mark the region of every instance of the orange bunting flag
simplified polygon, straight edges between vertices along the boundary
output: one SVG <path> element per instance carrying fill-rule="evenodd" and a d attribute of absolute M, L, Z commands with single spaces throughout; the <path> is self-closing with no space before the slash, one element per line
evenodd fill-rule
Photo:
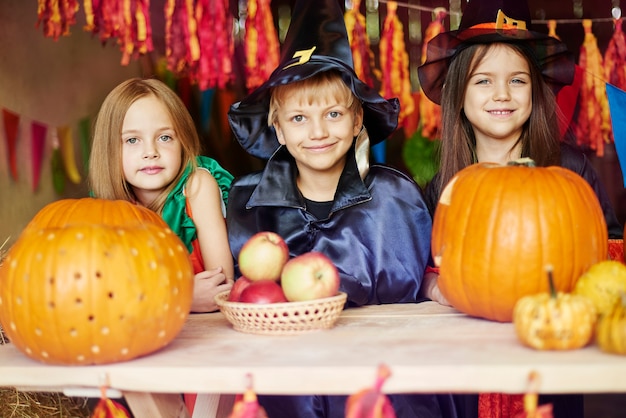
<path fill-rule="evenodd" d="M 53 130 L 51 134 L 52 151 L 50 168 L 51 166 L 51 178 L 54 190 L 59 196 L 63 193 L 65 189 L 65 172 L 63 166 L 63 160 L 56 130 Z"/>
<path fill-rule="evenodd" d="M 535 371 L 530 373 L 529 391 L 524 395 L 523 402 L 523 412 L 516 414 L 513 418 L 553 418 L 553 409 L 552 404 L 547 404 L 538 406 L 538 396 L 539 376 Z"/>
<path fill-rule="evenodd" d="M 403 27 L 397 15 L 397 2 L 390 0 L 387 4 L 387 15 L 384 21 L 380 44 L 380 62 L 382 73 L 381 94 L 384 98 L 388 98 L 398 97 L 401 107 L 399 118 L 399 125 L 403 124 L 405 118 L 414 111 L 415 106 L 411 92 L 408 55 L 405 48 Z"/>
<path fill-rule="evenodd" d="M 604 61 L 605 77 L 608 82 L 622 90 L 626 90 L 626 41 L 622 27 L 622 19 L 620 18 L 614 20 L 614 32 L 604 56 Z"/>
<path fill-rule="evenodd" d="M 79 184 L 81 181 L 81 176 L 77 167 L 74 155 L 74 148 L 71 128 L 68 126 L 57 127 L 57 132 L 56 132 L 61 151 L 63 166 L 68 179 L 75 184 Z"/>
<path fill-rule="evenodd" d="M 391 372 L 388 366 L 382 364 L 378 367 L 376 379 L 372 387 L 366 388 L 361 390 L 356 393 L 349 396 L 346 402 L 345 417 L 350 418 L 370 417 L 373 418 L 395 418 L 396 415 L 390 400 L 382 391 L 382 386 L 387 379 L 391 376 Z"/>
<path fill-rule="evenodd" d="M 236 396 L 234 405 L 228 418 L 267 418 L 267 415 L 264 409 L 258 402 L 256 394 L 253 389 L 252 378 L 249 373 L 246 377 L 248 381 L 247 387 L 243 395 L 239 394 Z"/>
<path fill-rule="evenodd" d="M 43 30 L 44 36 L 52 38 L 56 41 L 61 36 L 68 36 L 70 33 L 69 27 L 76 23 L 76 13 L 79 8 L 78 0 L 38 0 L 38 20 L 36 24 L 37 29 L 41 23 Z"/>
<path fill-rule="evenodd" d="M 246 86 L 249 91 L 253 90 L 258 87 L 267 80 L 273 71 L 279 64 L 279 60 L 280 48 L 270 6 L 270 0 L 248 0 L 247 7 L 247 14 L 245 22 L 245 31 L 244 46 L 246 59 L 245 64 Z"/>
<path fill-rule="evenodd" d="M 422 128 L 422 136 L 432 140 L 438 137 L 441 126 L 441 107 L 437 104 L 431 101 L 425 94 L 421 94 L 419 104 L 419 108 L 420 120 Z M 447 14 L 445 8 L 436 8 L 433 12 L 434 19 L 427 27 L 424 35 L 421 58 L 421 62 L 424 63 L 426 59 L 426 52 L 429 41 L 445 30 L 443 22 Z"/>
<path fill-rule="evenodd" d="M 560 40 L 560 37 L 556 34 L 556 30 L 557 24 L 556 20 L 552 19 L 551 19 L 547 21 L 548 33 L 549 36 L 554 38 Z"/>
<path fill-rule="evenodd" d="M 380 80 L 380 71 L 375 68 L 374 55 L 370 47 L 370 42 L 366 30 L 366 21 L 364 15 L 360 13 L 359 9 L 361 0 L 353 0 L 351 9 L 347 10 L 344 16 L 349 42 L 351 47 L 354 66 L 354 69 L 359 79 L 371 87 L 374 87 L 376 81 Z"/>
<path fill-rule="evenodd" d="M 7 145 L 9 167 L 11 176 L 14 180 L 18 180 L 17 157 L 17 147 L 18 131 L 20 116 L 17 114 L 6 109 L 3 109 L 3 118 L 5 134 L 5 137 Z"/>
<path fill-rule="evenodd" d="M 580 49 L 579 60 L 579 65 L 584 71 L 580 94 L 580 109 L 575 130 L 578 145 L 589 148 L 595 151 L 597 156 L 604 156 L 604 144 L 612 141 L 610 115 L 604 77 L 605 73 L 603 65 L 603 58 L 599 50 L 596 37 L 592 32 L 592 20 L 586 19 L 582 22 L 585 33 L 583 44 Z"/>
<path fill-rule="evenodd" d="M 91 418 L 130 418 L 131 415 L 125 407 L 119 403 L 110 399 L 106 395 L 106 387 L 101 387 L 101 397 L 93 411 Z"/>
<path fill-rule="evenodd" d="M 122 53 L 121 65 L 128 65 L 131 58 L 136 58 L 153 50 L 152 33 L 150 18 L 150 0 L 84 0 L 84 7 L 86 19 L 85 31 L 99 35 L 100 41 L 104 44 L 110 39 L 116 39 Z"/>
<path fill-rule="evenodd" d="M 33 121 L 31 125 L 31 153 L 32 175 L 32 190 L 35 191 L 37 190 L 40 178 L 41 168 L 45 147 L 45 141 L 47 130 L 47 126 L 37 122 Z"/>

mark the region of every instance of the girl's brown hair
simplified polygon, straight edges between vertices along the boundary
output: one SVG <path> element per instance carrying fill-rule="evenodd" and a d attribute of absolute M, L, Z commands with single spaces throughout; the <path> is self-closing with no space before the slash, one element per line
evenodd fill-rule
<path fill-rule="evenodd" d="M 463 110 L 466 87 L 472 74 L 491 48 L 497 45 L 506 45 L 514 50 L 528 61 L 532 86 L 532 109 L 529 119 L 524 125 L 522 134 L 514 146 L 521 142 L 522 148 L 522 156 L 532 158 L 538 166 L 560 165 L 560 135 L 556 102 L 554 94 L 544 80 L 530 50 L 520 43 L 493 43 L 489 44 L 473 44 L 460 51 L 450 64 L 442 93 L 442 121 L 441 140 L 439 148 L 440 160 L 438 191 L 444 187 L 458 171 L 476 162 L 475 155 L 476 140 L 472 127 Z"/>
<path fill-rule="evenodd" d="M 187 167 L 191 166 L 193 171 L 196 167 L 196 156 L 200 154 L 201 149 L 200 142 L 194 122 L 183 102 L 171 88 L 159 80 L 151 79 L 134 78 L 122 82 L 109 93 L 103 102 L 94 124 L 88 177 L 89 187 L 94 196 L 98 198 L 136 201 L 133 191 L 124 178 L 122 163 L 122 130 L 124 118 L 129 107 L 138 99 L 152 95 L 163 103 L 169 112 L 177 138 L 181 144 L 182 152 L 181 159 L 182 163 L 177 176 L 171 185 L 147 207 L 160 214 L 167 195 L 178 182 Z"/>

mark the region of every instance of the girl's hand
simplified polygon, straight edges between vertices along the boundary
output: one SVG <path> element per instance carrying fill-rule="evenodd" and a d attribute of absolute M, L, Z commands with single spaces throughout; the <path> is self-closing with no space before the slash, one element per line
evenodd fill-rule
<path fill-rule="evenodd" d="M 429 272 L 424 275 L 422 284 L 420 290 L 420 295 L 438 303 L 445 306 L 452 306 L 441 292 L 438 286 L 438 274 L 433 272 Z"/>
<path fill-rule="evenodd" d="M 201 272 L 195 275 L 194 280 L 193 302 L 190 311 L 193 312 L 213 312 L 218 310 L 218 307 L 214 300 L 214 298 L 217 294 L 231 289 L 233 282 L 228 280 L 220 267 L 214 269 Z"/>

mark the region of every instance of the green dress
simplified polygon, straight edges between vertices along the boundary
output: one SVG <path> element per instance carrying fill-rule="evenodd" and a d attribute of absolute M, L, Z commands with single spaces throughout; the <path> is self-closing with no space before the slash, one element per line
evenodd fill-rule
<path fill-rule="evenodd" d="M 191 173 L 190 165 L 185 171 L 182 177 L 175 187 L 168 196 L 163 207 L 162 216 L 171 229 L 175 232 L 185 245 L 192 256 L 192 261 L 195 257 L 202 264 L 202 259 L 197 239 L 197 232 L 196 227 L 187 204 L 187 200 L 184 192 L 186 184 Z M 216 180 L 221 191 L 224 208 L 227 202 L 229 191 L 233 176 L 213 159 L 205 156 L 196 157 L 198 168 L 208 170 Z M 203 265 L 194 263 L 194 267 L 195 273 L 204 270 Z"/>

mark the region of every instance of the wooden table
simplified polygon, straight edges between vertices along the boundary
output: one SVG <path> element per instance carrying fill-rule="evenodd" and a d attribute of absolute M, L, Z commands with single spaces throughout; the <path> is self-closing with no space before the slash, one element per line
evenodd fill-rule
<path fill-rule="evenodd" d="M 0 346 L 0 386 L 14 386 L 24 390 L 45 390 L 61 391 L 68 388 L 97 388 L 107 381 L 110 387 L 122 391 L 136 416 L 188 416 L 180 401 L 179 393 L 233 394 L 245 391 L 247 373 L 252 373 L 255 392 L 268 394 L 349 394 L 372 384 L 379 364 L 386 363 L 393 373 L 384 386 L 386 393 L 421 392 L 492 392 L 521 393 L 527 391 L 530 372 L 537 371 L 541 380 L 539 391 L 543 393 L 593 393 L 626 392 L 626 357 L 603 353 L 594 345 L 578 350 L 560 352 L 538 351 L 522 346 L 515 337 L 513 325 L 472 318 L 432 302 L 418 304 L 373 306 L 346 309 L 333 329 L 294 336 L 269 336 L 240 333 L 234 330 L 221 313 L 192 315 L 179 336 L 163 350 L 129 362 L 99 366 L 66 367 L 43 365 L 24 356 L 11 344 Z M 200 397 L 200 401 L 209 403 L 212 414 L 221 416 L 232 404 L 225 403 L 218 409 L 215 396 Z"/>

